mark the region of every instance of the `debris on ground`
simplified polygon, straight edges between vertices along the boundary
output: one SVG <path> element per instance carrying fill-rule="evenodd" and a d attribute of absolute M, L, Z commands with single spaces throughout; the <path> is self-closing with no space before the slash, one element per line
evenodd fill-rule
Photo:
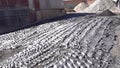
<path fill-rule="evenodd" d="M 107 17 L 91 16 L 89 16 L 84 17 L 78 17 L 66 20 L 58 21 L 48 24 L 41 25 L 33 27 L 19 31 L 3 35 L 0 36 L 0 45 L 1 43 L 0 50 L 0 68 L 60 68 L 106 68 L 111 67 L 115 65 L 114 62 L 114 58 L 112 55 L 111 50 L 115 45 L 116 40 L 115 33 L 115 27 L 119 25 L 120 25 L 119 21 L 120 21 L 118 18 L 112 17 Z M 23 35 L 19 35 L 22 34 L 23 32 Z"/>
<path fill-rule="evenodd" d="M 116 12 L 120 11 L 116 5 L 112 0 L 96 0 L 96 1 L 89 6 L 89 7 L 84 10 L 85 12 L 94 13 L 98 12 L 96 13 L 104 11 L 108 9 L 112 11 L 116 11 L 114 12 L 118 11 Z"/>
<path fill-rule="evenodd" d="M 89 6 L 88 3 L 84 2 L 79 3 L 77 6 L 76 5 L 74 9 L 77 13 L 78 12 L 82 11 Z"/>

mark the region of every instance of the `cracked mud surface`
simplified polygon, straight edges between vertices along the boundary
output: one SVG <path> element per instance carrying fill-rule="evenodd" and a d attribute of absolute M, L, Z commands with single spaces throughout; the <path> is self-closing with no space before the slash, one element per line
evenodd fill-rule
<path fill-rule="evenodd" d="M 0 68 L 118 68 L 119 64 L 119 62 L 115 59 L 118 59 L 114 53 L 116 52 L 114 48 L 114 47 L 118 46 L 117 41 L 116 29 L 115 28 L 119 25 L 120 25 L 119 21 L 120 21 L 118 18 L 112 17 L 89 16 L 88 16 L 84 17 L 79 17 L 66 20 L 58 21 L 33 27 L 26 29 L 18 31 L 3 35 L 0 36 Z"/>

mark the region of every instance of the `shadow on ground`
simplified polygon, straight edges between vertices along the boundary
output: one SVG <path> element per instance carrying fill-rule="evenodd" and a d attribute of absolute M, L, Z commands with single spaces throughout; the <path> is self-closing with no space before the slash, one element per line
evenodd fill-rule
<path fill-rule="evenodd" d="M 73 14 L 68 14 L 61 16 L 49 19 L 44 19 L 33 23 L 25 24 L 20 24 L 19 22 L 18 26 L 11 25 L 13 26 L 5 25 L 1 25 L 0 23 L 0 35 L 12 32 L 23 29 L 28 28 L 33 26 L 37 26 L 38 25 L 47 23 L 56 21 L 60 20 L 69 19 L 70 18 L 83 16 L 90 15 L 96 15 L 92 13 L 71 13 Z"/>

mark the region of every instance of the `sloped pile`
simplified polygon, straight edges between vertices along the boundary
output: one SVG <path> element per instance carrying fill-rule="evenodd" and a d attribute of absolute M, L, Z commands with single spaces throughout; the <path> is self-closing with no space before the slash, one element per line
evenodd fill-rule
<path fill-rule="evenodd" d="M 56 27 L 51 30 L 46 31 L 46 27 L 42 28 L 47 32 L 39 33 L 40 31 L 30 35 L 26 38 L 21 40 L 21 43 L 18 43 L 19 47 L 7 49 L 0 48 L 0 68 L 107 68 L 112 66 L 114 62 L 113 63 L 114 60 L 110 52 L 114 45 L 115 40 L 114 35 L 115 37 L 114 32 L 115 24 L 119 25 L 119 19 L 107 17 L 91 17 L 93 16 L 86 18 L 85 17 L 81 18 L 72 19 L 70 23 L 70 21 L 66 21 L 66 24 L 63 24 Z M 11 51 L 12 54 L 17 48 L 22 48 L 22 50 L 20 50 L 17 52 L 9 56 L 5 56 L 5 54 L 1 52 L 5 52 L 7 53 Z M 16 41 L 17 42 L 4 44 L 1 42 L 0 44 L 5 45 L 11 46 L 18 42 Z M 1 57 L 5 57 L 5 58 L 1 60 Z"/>
<path fill-rule="evenodd" d="M 111 0 L 97 0 L 87 8 L 83 11 L 91 13 L 92 12 L 99 12 L 104 11 L 108 9 L 112 11 L 119 11 L 117 7 L 113 1 Z"/>
<path fill-rule="evenodd" d="M 109 10 L 106 10 L 104 11 L 103 12 L 98 15 L 100 16 L 112 16 L 117 15 Z"/>
<path fill-rule="evenodd" d="M 74 10 L 77 12 L 79 12 L 83 10 L 89 6 L 88 3 L 84 2 L 83 2 L 81 3 L 80 3 L 76 6 L 75 6 Z"/>
<path fill-rule="evenodd" d="M 37 33 L 42 34 L 48 32 L 50 30 L 54 29 L 59 26 L 65 24 L 70 23 L 68 22 L 74 21 L 75 18 L 72 18 L 68 19 L 59 21 L 51 22 L 37 26 L 36 26 L 29 28 L 21 30 L 6 34 L 2 35 L 0 35 L 0 45 L 1 43 L 0 48 L 0 52 L 3 50 L 15 49 L 15 48 L 20 47 L 22 46 L 17 44 L 22 44 L 26 43 L 27 40 L 32 38 L 33 37 L 37 35 L 35 34 L 39 34 Z"/>

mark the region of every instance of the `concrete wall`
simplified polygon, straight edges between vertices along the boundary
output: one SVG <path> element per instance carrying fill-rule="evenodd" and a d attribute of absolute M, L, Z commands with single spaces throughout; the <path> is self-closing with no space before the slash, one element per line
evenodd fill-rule
<path fill-rule="evenodd" d="M 40 9 L 41 10 L 37 11 L 36 16 L 37 14 L 37 20 L 43 19 L 48 18 L 46 19 L 51 18 L 63 15 L 65 14 L 64 9 L 64 4 L 63 0 L 39 0 L 40 5 Z"/>
<path fill-rule="evenodd" d="M 34 1 L 32 0 L 28 0 L 28 4 L 30 5 L 28 5 L 30 9 L 34 10 Z"/>
<path fill-rule="evenodd" d="M 87 0 L 64 0 L 65 8 L 69 8 L 72 9 L 78 4 L 81 2 L 87 2 Z"/>
<path fill-rule="evenodd" d="M 63 0 L 39 0 L 40 4 L 40 9 L 53 9 L 64 8 L 64 5 Z"/>
<path fill-rule="evenodd" d="M 28 7 L 28 0 L 0 0 L 0 8 L 11 7 Z"/>
<path fill-rule="evenodd" d="M 47 10 L 43 10 L 37 11 L 37 20 L 43 19 L 47 19 L 59 16 L 66 14 L 65 13 L 63 9 L 45 9 Z"/>
<path fill-rule="evenodd" d="M 52 8 L 56 9 L 60 8 L 64 8 L 64 5 L 63 0 L 49 0 L 50 2 L 51 9 Z"/>
<path fill-rule="evenodd" d="M 11 0 L 0 0 L 0 10 L 2 6 L 3 8 L 6 7 L 11 7 L 15 9 L 18 8 L 23 8 L 24 7 L 30 9 L 29 11 L 29 15 L 25 15 L 29 17 L 25 17 L 28 18 L 30 19 L 30 22 L 35 22 L 37 18 L 37 20 L 48 18 L 56 17 L 64 14 L 66 12 L 63 11 L 64 7 L 64 5 L 63 0 L 13 0 L 15 1 Z M 19 18 L 24 20 L 25 18 L 20 16 L 22 18 Z M 9 18 L 11 18 L 13 17 L 10 17 L 8 14 Z M 17 18 L 15 17 L 13 18 L 15 19 Z M 11 13 L 6 12 L 9 14 Z M 15 14 L 14 11 L 13 14 Z M 16 16 L 18 17 L 17 14 Z M 0 20 L 1 22 L 1 18 Z M 9 20 L 8 21 L 9 23 Z"/>
<path fill-rule="evenodd" d="M 18 8 L 12 8 L 10 9 L 0 9 L 0 25 L 9 26 L 17 26 L 29 24 L 30 21 L 29 16 L 30 13 L 28 8 L 20 8 L 22 9 Z"/>

